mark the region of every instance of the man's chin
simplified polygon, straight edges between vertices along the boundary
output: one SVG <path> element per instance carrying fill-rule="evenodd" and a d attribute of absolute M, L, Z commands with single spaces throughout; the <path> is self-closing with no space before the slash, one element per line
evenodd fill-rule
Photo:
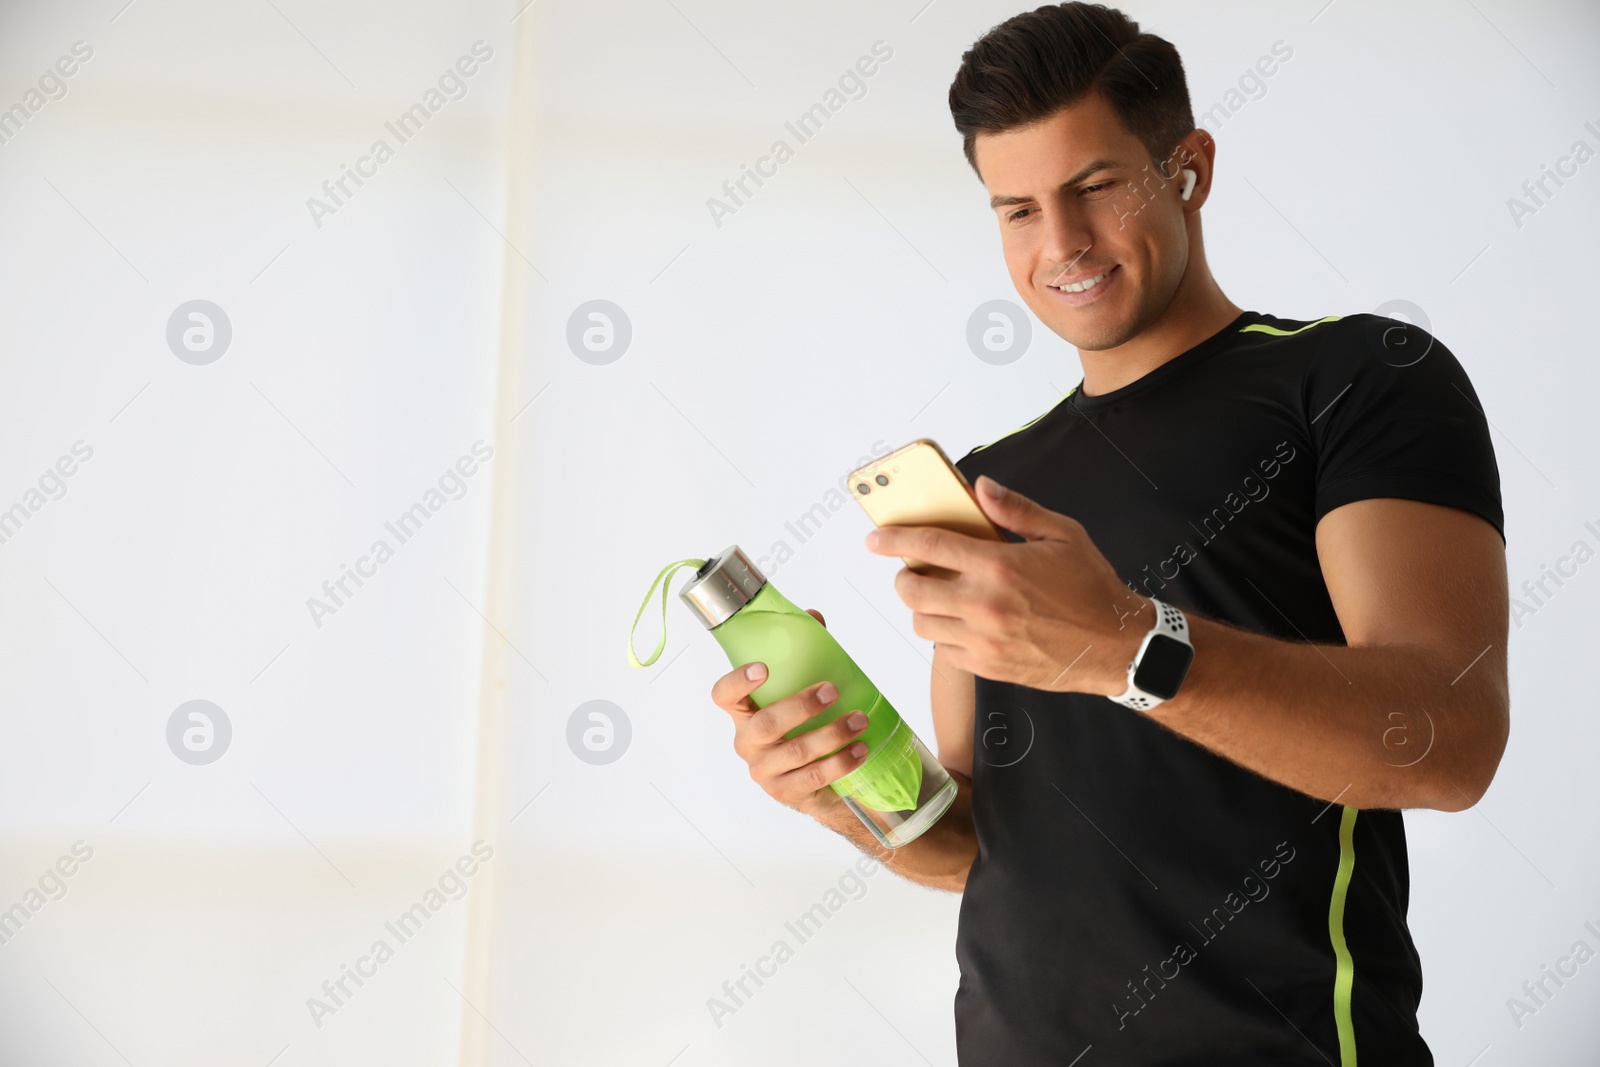
<path fill-rule="evenodd" d="M 1050 330 L 1080 351 L 1097 351 L 1116 347 L 1126 342 L 1136 331 L 1134 324 L 1119 320 L 1103 320 L 1099 315 L 1056 315 L 1045 323 Z"/>

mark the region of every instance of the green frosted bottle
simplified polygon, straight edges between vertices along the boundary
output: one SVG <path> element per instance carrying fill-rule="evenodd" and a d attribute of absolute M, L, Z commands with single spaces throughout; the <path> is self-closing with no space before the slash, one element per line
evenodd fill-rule
<path fill-rule="evenodd" d="M 826 679 L 838 688 L 840 697 L 816 716 L 785 734 L 788 738 L 814 730 L 856 710 L 865 711 L 870 725 L 859 739 L 869 745 L 866 759 L 857 769 L 832 784 L 834 791 L 887 848 L 899 847 L 918 837 L 950 807 L 958 787 L 885 697 L 824 626 L 785 597 L 755 566 L 736 544 L 709 561 L 687 560 L 674 565 L 699 564 L 693 580 L 681 590 L 679 596 L 721 645 L 733 666 L 759 660 L 768 666 L 768 677 L 750 696 L 759 708 Z M 630 632 L 629 659 L 637 667 L 654 660 L 639 661 L 634 654 Z"/>

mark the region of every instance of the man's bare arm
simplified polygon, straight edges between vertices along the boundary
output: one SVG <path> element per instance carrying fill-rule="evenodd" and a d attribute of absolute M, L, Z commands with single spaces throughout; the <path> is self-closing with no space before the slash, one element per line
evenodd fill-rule
<path fill-rule="evenodd" d="M 1509 692 L 1506 661 L 1508 602 L 1504 543 L 1493 525 L 1471 511 L 1406 499 L 1360 499 L 1328 511 L 1316 527 L 1317 558 L 1347 643 L 1321 645 L 1255 633 L 1191 612 L 1188 619 L 1196 657 L 1178 696 L 1141 713 L 1237 764 L 1314 797 L 1359 808 L 1433 808 L 1455 812 L 1478 802 L 1494 776 L 1509 734 Z M 984 475 L 975 484 L 981 506 L 996 525 L 1025 537 L 1023 542 L 1001 544 L 930 526 L 883 526 L 867 534 L 867 547 L 877 554 L 909 556 L 960 572 L 958 581 L 940 580 L 901 568 L 895 590 L 913 612 L 913 631 L 949 650 L 950 661 L 984 678 L 1051 691 L 1115 695 L 1127 687 L 1126 669 L 1153 617 L 1150 599 L 1129 588 L 1079 521 L 998 485 Z M 1277 594 L 1270 585 L 1257 591 L 1269 605 Z"/>
<path fill-rule="evenodd" d="M 1507 742 L 1509 704 L 1507 674 L 1508 596 L 1503 544 L 1491 524 L 1466 511 L 1409 500 L 1378 498 L 1349 503 L 1328 513 L 1316 529 L 1319 558 L 1348 646 L 1326 646 L 1244 632 L 1213 620 L 1190 616 L 1196 658 L 1179 696 L 1145 713 L 1223 756 L 1310 795 L 1360 808 L 1430 808 L 1456 812 L 1476 803 L 1488 787 Z"/>
<path fill-rule="evenodd" d="M 968 871 L 976 854 L 976 836 L 971 814 L 971 779 L 960 772 L 946 767 L 958 784 L 958 792 L 950 807 L 933 826 L 912 842 L 893 849 L 883 847 L 854 814 L 841 804 L 837 810 L 817 816 L 819 822 L 845 837 L 896 874 L 921 885 L 959 893 L 964 890 Z"/>

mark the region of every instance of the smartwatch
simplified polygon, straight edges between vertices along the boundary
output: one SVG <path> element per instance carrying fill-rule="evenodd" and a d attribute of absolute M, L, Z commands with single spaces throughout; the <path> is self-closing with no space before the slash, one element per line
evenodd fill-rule
<path fill-rule="evenodd" d="M 1194 657 L 1194 651 L 1185 614 L 1176 607 L 1152 598 L 1151 602 L 1156 611 L 1156 624 L 1145 635 L 1128 669 L 1128 687 L 1125 693 L 1108 698 L 1134 710 L 1145 711 L 1177 695 Z"/>

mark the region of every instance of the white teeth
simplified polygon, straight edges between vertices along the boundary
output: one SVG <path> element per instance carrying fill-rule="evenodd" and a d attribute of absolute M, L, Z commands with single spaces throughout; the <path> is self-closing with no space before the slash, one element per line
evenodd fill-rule
<path fill-rule="evenodd" d="M 1063 291 L 1077 293 L 1086 291 L 1092 288 L 1108 276 L 1108 271 L 1080 283 L 1071 283 L 1056 287 Z"/>

